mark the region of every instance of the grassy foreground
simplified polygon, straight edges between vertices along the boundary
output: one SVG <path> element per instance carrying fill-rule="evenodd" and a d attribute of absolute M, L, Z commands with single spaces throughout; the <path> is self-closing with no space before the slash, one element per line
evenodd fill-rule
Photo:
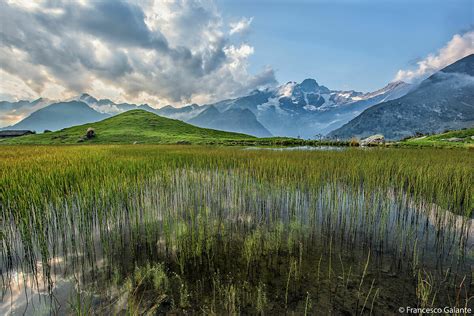
<path fill-rule="evenodd" d="M 200 313 L 215 315 L 245 313 L 250 314 L 395 314 L 399 306 L 471 306 L 472 284 L 471 266 L 473 257 L 469 232 L 474 204 L 474 156 L 466 150 L 355 149 L 327 152 L 282 152 L 194 146 L 110 145 L 85 146 L 2 146 L 0 153 L 0 183 L 2 280 L 7 280 L 2 290 L 8 292 L 8 281 L 19 270 L 25 284 L 39 284 L 54 294 L 56 280 L 60 277 L 73 281 L 80 290 L 66 303 L 52 306 L 61 313 L 91 314 Z"/>
<path fill-rule="evenodd" d="M 33 202 L 35 196 L 42 200 L 62 198 L 74 193 L 76 190 L 88 188 L 95 191 L 109 188 L 106 181 L 115 180 L 120 176 L 125 181 L 123 185 L 134 179 L 146 179 L 156 172 L 166 169 L 192 168 L 207 169 L 217 168 L 225 170 L 231 169 L 246 170 L 268 181 L 283 182 L 293 185 L 304 183 L 320 185 L 329 182 L 341 182 L 356 187 L 363 186 L 367 189 L 380 188 L 390 188 L 411 193 L 415 197 L 469 217 L 474 213 L 474 157 L 471 152 L 463 150 L 454 150 L 424 149 L 423 151 L 403 149 L 377 149 L 361 150 L 356 148 L 339 151 L 299 151 L 293 152 L 253 151 L 244 150 L 240 147 L 230 148 L 207 146 L 176 146 L 145 145 L 139 146 L 107 145 L 95 146 L 43 146 L 3 146 L 0 155 L 0 179 L 2 198 L 14 198 L 15 206 L 26 202 L 22 199 L 30 194 Z"/>

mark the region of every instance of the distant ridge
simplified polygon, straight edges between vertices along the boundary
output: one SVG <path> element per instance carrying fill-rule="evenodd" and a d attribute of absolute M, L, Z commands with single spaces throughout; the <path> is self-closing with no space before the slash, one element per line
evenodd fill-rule
<path fill-rule="evenodd" d="M 109 114 L 100 113 L 89 107 L 86 103 L 78 101 L 70 101 L 68 102 L 60 102 L 51 104 L 38 110 L 19 122 L 11 126 L 3 128 L 10 130 L 32 130 L 41 133 L 45 130 L 49 130 L 53 131 L 72 126 L 101 120 L 110 116 Z"/>
<path fill-rule="evenodd" d="M 210 128 L 227 131 L 236 132 L 241 132 L 259 137 L 271 137 L 272 135 L 257 119 L 253 112 L 247 109 L 230 109 L 221 113 L 215 106 L 211 105 L 195 117 L 189 120 L 188 123 L 201 127 Z"/>

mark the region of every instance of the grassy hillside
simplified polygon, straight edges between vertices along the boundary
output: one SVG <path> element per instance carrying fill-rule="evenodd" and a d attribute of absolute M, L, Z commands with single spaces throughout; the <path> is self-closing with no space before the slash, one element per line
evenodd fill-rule
<path fill-rule="evenodd" d="M 467 129 L 459 130 L 455 131 L 451 131 L 439 134 L 408 139 L 397 143 L 406 146 L 418 146 L 441 147 L 465 147 L 474 148 L 474 141 L 471 136 L 474 136 L 474 128 Z M 453 141 L 457 139 L 460 141 Z"/>
<path fill-rule="evenodd" d="M 249 141 L 256 140 L 255 137 L 248 135 L 201 128 L 176 120 L 165 118 L 143 110 L 132 110 L 122 114 L 97 122 L 66 128 L 60 131 L 26 136 L 8 139 L 1 141 L 2 144 L 76 144 L 81 142 L 80 140 L 86 133 L 87 129 L 91 127 L 95 130 L 96 136 L 91 139 L 84 140 L 83 143 L 109 144 L 114 143 L 130 144 L 133 143 L 159 143 L 163 144 L 178 143 L 192 143 L 196 144 L 201 143 L 223 143 L 237 141 Z"/>

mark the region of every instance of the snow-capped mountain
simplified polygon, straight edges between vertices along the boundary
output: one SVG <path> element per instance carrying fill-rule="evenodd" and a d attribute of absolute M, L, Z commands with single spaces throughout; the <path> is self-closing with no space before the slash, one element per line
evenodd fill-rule
<path fill-rule="evenodd" d="M 314 79 L 305 79 L 302 83 L 289 82 L 274 89 L 256 90 L 247 96 L 219 102 L 212 105 L 222 112 L 232 109 L 247 109 L 253 112 L 262 125 L 275 136 L 286 136 L 310 138 L 317 134 L 326 134 L 348 122 L 369 107 L 381 102 L 394 99 L 404 95 L 413 87 L 405 82 L 394 82 L 379 90 L 369 93 L 350 91 L 331 90 L 323 85 L 319 85 Z"/>

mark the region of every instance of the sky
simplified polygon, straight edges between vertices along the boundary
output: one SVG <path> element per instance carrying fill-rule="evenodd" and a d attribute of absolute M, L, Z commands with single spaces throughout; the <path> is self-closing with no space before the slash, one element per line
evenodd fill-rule
<path fill-rule="evenodd" d="M 243 95 L 254 89 L 263 89 L 287 82 L 312 78 L 331 89 L 373 91 L 394 80 L 419 81 L 435 71 L 473 52 L 474 30 L 474 7 L 471 0 L 430 1 L 412 0 L 305 0 L 188 0 L 133 0 L 129 1 L 105 0 L 48 1 L 0 0 L 0 100 L 11 101 L 44 97 L 55 100 L 71 98 L 85 92 L 99 98 L 108 98 L 118 102 L 147 103 L 157 108 L 170 104 L 177 106 L 193 103 L 207 103 Z M 27 113 L 26 109 L 15 118 Z"/>
<path fill-rule="evenodd" d="M 462 34 L 473 28 L 474 20 L 474 1 L 453 0 L 445 1 L 394 0 L 390 1 L 384 0 L 369 1 L 359 0 L 294 1 L 244 0 L 237 1 L 219 0 L 218 3 L 227 19 L 237 16 L 252 17 L 252 26 L 247 39 L 256 50 L 249 60 L 251 70 L 256 71 L 266 65 L 272 65 L 279 82 L 298 81 L 311 77 L 332 89 L 352 89 L 360 91 L 374 91 L 394 79 L 398 70 L 412 67 L 419 61 L 441 48 L 456 34 Z"/>

